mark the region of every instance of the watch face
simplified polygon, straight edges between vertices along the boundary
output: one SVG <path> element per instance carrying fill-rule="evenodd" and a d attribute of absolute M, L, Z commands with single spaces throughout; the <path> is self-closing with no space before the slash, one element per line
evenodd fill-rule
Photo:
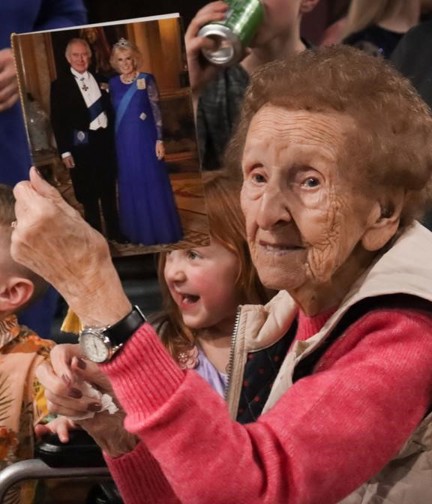
<path fill-rule="evenodd" d="M 110 347 L 109 342 L 104 341 L 105 337 L 97 333 L 91 332 L 90 331 L 81 333 L 79 341 L 80 345 L 85 356 L 89 359 L 94 362 L 101 363 L 109 360 L 110 354 Z"/>

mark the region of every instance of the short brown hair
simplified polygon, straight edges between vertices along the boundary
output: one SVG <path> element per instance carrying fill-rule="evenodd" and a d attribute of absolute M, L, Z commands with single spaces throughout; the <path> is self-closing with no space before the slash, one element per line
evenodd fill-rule
<path fill-rule="evenodd" d="M 15 262 L 10 256 L 9 252 L 11 241 L 11 237 L 12 229 L 11 225 L 15 218 L 15 200 L 12 187 L 0 183 L 0 234 L 1 232 L 0 246 L 7 248 L 7 263 L 2 266 L 7 267 L 15 274 L 17 274 L 31 281 L 34 286 L 34 291 L 32 297 L 25 305 L 26 306 L 40 297 L 48 289 L 48 283 L 41 277 L 26 267 Z M 24 306 L 19 308 L 21 309 L 25 307 Z"/>
<path fill-rule="evenodd" d="M 292 110 L 304 110 L 314 112 L 340 112 L 352 117 L 357 127 L 346 136 L 345 147 L 340 154 L 340 167 L 348 176 L 354 176 L 360 190 L 384 192 L 390 188 L 402 188 L 407 194 L 401 216 L 401 227 L 408 225 L 415 218 L 421 217 L 429 204 L 431 194 L 432 154 L 432 118 L 429 109 L 408 81 L 383 59 L 370 56 L 355 48 L 341 45 L 305 51 L 284 61 L 273 62 L 263 66 L 253 74 L 245 99 L 239 125 L 227 151 L 226 161 L 234 169 L 240 166 L 246 136 L 251 119 L 262 106 L 269 104 Z"/>

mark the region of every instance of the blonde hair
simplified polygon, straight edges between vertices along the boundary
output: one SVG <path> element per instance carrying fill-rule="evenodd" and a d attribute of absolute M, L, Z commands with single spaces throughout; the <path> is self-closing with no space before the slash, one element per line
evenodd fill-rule
<path fill-rule="evenodd" d="M 379 23 L 384 19 L 393 15 L 405 0 L 351 0 L 345 24 L 342 38 L 345 38 L 354 33 L 356 33 L 371 25 L 375 25 Z"/>
<path fill-rule="evenodd" d="M 236 283 L 240 304 L 264 304 L 271 298 L 270 292 L 261 283 L 252 261 L 246 239 L 244 216 L 241 209 L 239 197 L 240 183 L 224 170 L 204 172 L 203 179 L 207 205 L 207 212 L 211 237 L 238 257 L 239 268 Z M 159 325 L 162 341 L 176 360 L 181 352 L 188 350 L 195 341 L 196 335 L 183 322 L 182 316 L 176 304 L 171 297 L 164 276 L 164 270 L 167 253 L 161 253 L 159 257 L 158 272 L 163 300 L 163 312 L 157 315 L 152 322 Z"/>
<path fill-rule="evenodd" d="M 142 63 L 142 55 L 139 49 L 134 43 L 129 41 L 125 39 L 120 39 L 113 47 L 111 53 L 110 60 L 110 64 L 117 73 L 121 73 L 118 63 L 117 58 L 118 53 L 130 52 L 136 70 L 140 67 Z"/>

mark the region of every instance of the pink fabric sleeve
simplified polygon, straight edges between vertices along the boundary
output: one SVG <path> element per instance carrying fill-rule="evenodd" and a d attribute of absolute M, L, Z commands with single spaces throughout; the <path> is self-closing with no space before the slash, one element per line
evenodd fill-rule
<path fill-rule="evenodd" d="M 163 474 L 159 465 L 141 441 L 132 452 L 117 458 L 112 458 L 104 454 L 108 467 L 113 478 L 116 482 L 124 501 L 129 504 L 180 504 L 172 489 Z"/>
<path fill-rule="evenodd" d="M 333 360 L 328 356 L 319 371 L 295 384 L 270 411 L 254 423 L 244 426 L 230 420 L 225 403 L 195 372 L 181 372 L 165 351 L 151 325 L 143 326 L 115 360 L 103 367 L 111 379 L 117 395 L 127 413 L 126 427 L 141 438 L 158 463 L 178 498 L 185 504 L 225 504 L 232 501 L 241 504 L 317 504 L 337 502 L 379 471 L 398 451 L 421 420 L 430 405 L 432 392 L 432 323 L 429 317 L 413 312 L 388 310 L 370 314 L 354 324 L 332 348 Z M 130 469 L 130 482 L 146 468 L 138 465 Z M 126 504 L 137 502 L 125 500 Z"/>

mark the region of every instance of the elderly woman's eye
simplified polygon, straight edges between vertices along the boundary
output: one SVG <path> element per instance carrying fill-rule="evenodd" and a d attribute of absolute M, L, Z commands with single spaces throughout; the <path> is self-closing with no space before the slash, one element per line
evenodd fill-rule
<path fill-rule="evenodd" d="M 251 174 L 251 178 L 255 183 L 259 183 L 260 184 L 265 182 L 266 180 L 264 176 L 260 173 L 256 172 Z"/>
<path fill-rule="evenodd" d="M 320 185 L 320 181 L 315 177 L 309 177 L 303 181 L 302 185 L 308 188 L 314 188 Z"/>

